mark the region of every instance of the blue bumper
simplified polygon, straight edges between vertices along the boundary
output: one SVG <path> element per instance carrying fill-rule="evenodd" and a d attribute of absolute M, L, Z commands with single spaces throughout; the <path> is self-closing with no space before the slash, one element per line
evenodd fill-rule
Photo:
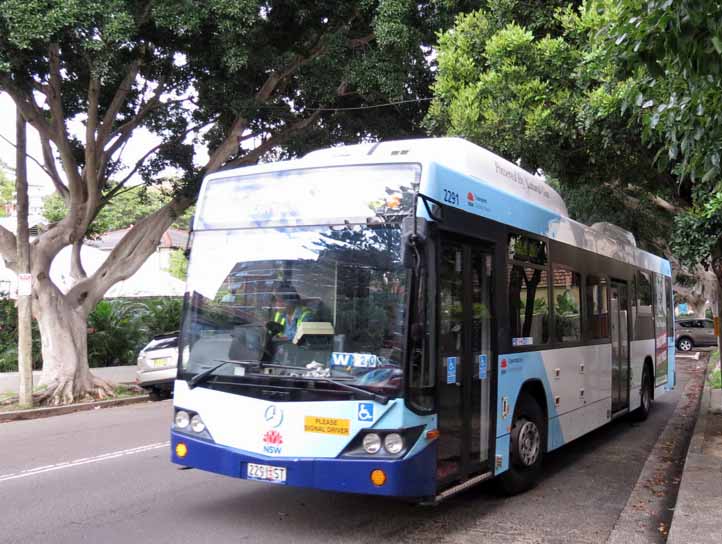
<path fill-rule="evenodd" d="M 247 480 L 247 463 L 267 464 L 287 468 L 287 485 L 345 492 L 404 497 L 430 497 L 435 495 L 436 489 L 435 474 L 436 446 L 434 442 L 413 457 L 399 460 L 385 460 L 270 457 L 239 450 L 171 431 L 171 459 L 173 463 Z M 381 469 L 387 474 L 387 482 L 382 486 L 375 486 L 370 479 L 370 472 L 375 469 Z M 187 445 L 187 454 L 183 459 L 176 456 L 175 451 L 178 441 Z"/>

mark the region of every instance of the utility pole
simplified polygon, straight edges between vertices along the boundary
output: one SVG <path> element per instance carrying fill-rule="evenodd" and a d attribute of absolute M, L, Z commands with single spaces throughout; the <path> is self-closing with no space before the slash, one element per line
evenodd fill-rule
<path fill-rule="evenodd" d="M 29 234 L 28 215 L 29 211 L 28 198 L 28 187 L 26 161 L 26 122 L 18 108 L 16 118 L 16 188 L 17 210 L 17 265 L 18 287 L 17 307 L 18 311 L 18 356 L 19 382 L 19 405 L 30 407 L 33 403 L 32 348 L 32 322 L 31 299 L 32 291 L 31 286 Z"/>

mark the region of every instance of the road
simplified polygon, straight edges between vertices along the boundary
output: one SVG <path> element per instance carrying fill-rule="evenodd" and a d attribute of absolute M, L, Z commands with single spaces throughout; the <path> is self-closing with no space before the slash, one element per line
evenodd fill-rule
<path fill-rule="evenodd" d="M 231 479 L 195 470 L 182 470 L 169 462 L 168 429 L 172 409 L 169 401 L 116 408 L 0 425 L 0 543 L 50 542 L 57 543 L 99 542 L 108 543 L 148 542 L 178 544 L 188 542 L 430 542 L 437 543 L 496 542 L 504 543 L 547 542 L 599 543 L 606 540 L 635 483 L 648 454 L 673 411 L 687 380 L 687 369 L 699 365 L 698 360 L 680 359 L 679 387 L 656 401 L 650 420 L 639 425 L 621 419 L 547 456 L 544 480 L 532 491 L 513 498 L 497 497 L 489 484 L 466 492 L 436 507 L 418 507 L 393 500 L 289 488 Z"/>

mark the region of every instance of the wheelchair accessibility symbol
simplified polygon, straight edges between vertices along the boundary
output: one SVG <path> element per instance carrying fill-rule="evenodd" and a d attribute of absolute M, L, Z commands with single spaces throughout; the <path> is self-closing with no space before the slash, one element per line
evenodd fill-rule
<path fill-rule="evenodd" d="M 372 403 L 359 403 L 358 408 L 357 417 L 359 421 L 373 421 L 373 415 L 374 407 Z"/>

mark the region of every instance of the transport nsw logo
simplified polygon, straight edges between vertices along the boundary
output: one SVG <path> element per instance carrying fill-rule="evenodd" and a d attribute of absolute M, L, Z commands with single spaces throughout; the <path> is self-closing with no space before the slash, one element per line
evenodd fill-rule
<path fill-rule="evenodd" d="M 472 192 L 467 192 L 467 205 L 470 207 L 485 211 L 490 211 L 487 199 L 480 195 Z"/>
<path fill-rule="evenodd" d="M 263 436 L 262 440 L 264 444 L 263 449 L 264 453 L 275 454 L 280 454 L 282 450 L 283 438 L 280 432 L 273 430 L 268 430 Z"/>

